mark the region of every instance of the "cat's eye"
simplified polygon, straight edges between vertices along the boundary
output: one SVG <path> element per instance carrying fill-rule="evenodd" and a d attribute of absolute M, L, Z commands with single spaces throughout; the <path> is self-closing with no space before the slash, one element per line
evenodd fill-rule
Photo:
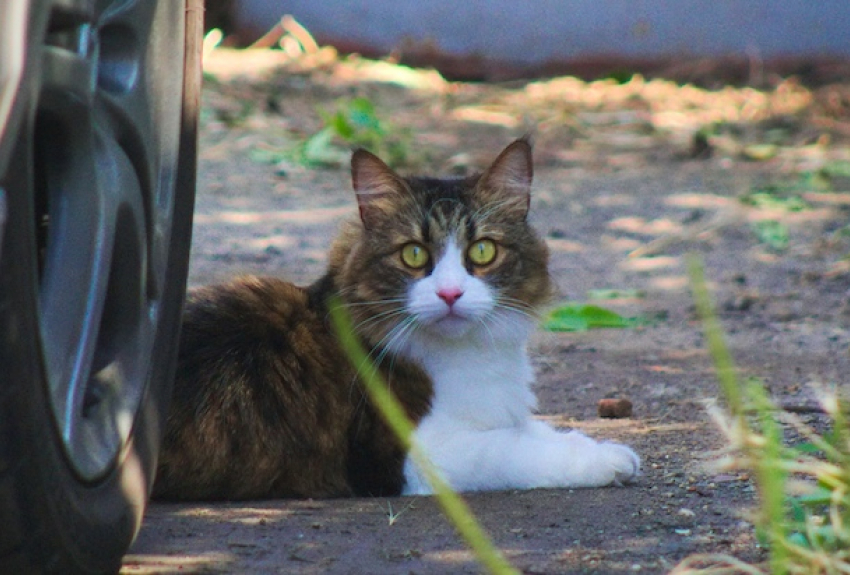
<path fill-rule="evenodd" d="M 404 264 L 413 269 L 420 269 L 426 266 L 430 260 L 430 255 L 427 249 L 418 243 L 411 242 L 403 246 L 401 252 L 401 257 Z"/>
<path fill-rule="evenodd" d="M 495 260 L 497 253 L 496 243 L 488 239 L 483 239 L 475 242 L 471 245 L 468 251 L 468 256 L 470 260 L 474 265 L 483 266 L 488 265 Z"/>

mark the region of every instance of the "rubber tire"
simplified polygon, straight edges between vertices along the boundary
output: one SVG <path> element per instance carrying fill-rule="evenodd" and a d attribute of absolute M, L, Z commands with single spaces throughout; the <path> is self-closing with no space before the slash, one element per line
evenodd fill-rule
<path fill-rule="evenodd" d="M 200 94 L 200 56 L 203 10 L 201 0 L 187 0 L 182 117 L 172 237 L 170 246 L 168 272 L 147 386 L 128 441 L 108 475 L 94 484 L 80 481 L 69 465 L 51 415 L 38 335 L 35 209 L 33 197 L 14 193 L 16 182 L 6 182 L 7 226 L 0 245 L 0 573 L 111 573 L 120 569 L 121 559 L 137 534 L 153 481 L 159 443 L 173 378 L 188 264 L 196 171 L 197 123 Z M 11 165 L 27 154 L 33 134 L 19 134 Z M 24 169 L 18 171 L 22 178 L 31 177 Z"/>

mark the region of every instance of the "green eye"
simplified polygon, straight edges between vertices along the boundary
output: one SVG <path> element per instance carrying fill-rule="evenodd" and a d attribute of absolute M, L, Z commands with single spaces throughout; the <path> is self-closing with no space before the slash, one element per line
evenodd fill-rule
<path fill-rule="evenodd" d="M 401 248 L 401 257 L 404 264 L 410 268 L 415 269 L 420 269 L 427 265 L 430 260 L 430 255 L 426 248 L 417 243 L 408 243 Z"/>
<path fill-rule="evenodd" d="M 492 240 L 482 239 L 472 244 L 468 251 L 468 256 L 472 263 L 479 266 L 484 266 L 493 262 L 496 257 L 497 251 L 496 244 Z"/>

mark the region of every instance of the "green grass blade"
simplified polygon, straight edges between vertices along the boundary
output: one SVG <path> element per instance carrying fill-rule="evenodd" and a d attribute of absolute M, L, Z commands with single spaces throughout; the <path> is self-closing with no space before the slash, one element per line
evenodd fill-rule
<path fill-rule="evenodd" d="M 782 458 L 783 448 L 781 427 L 774 417 L 775 409 L 760 381 L 750 381 L 746 390 L 752 404 L 756 409 L 764 443 L 761 448 L 753 447 L 752 451 L 759 450 L 755 455 L 757 477 L 761 501 L 760 506 L 762 530 L 767 536 L 770 543 L 770 558 L 771 572 L 775 575 L 781 575 L 787 572 L 788 556 L 786 545 L 787 533 L 785 515 L 786 492 L 786 474 L 782 468 Z"/>
<path fill-rule="evenodd" d="M 388 388 L 355 335 L 350 318 L 338 300 L 332 299 L 329 306 L 333 326 L 342 348 L 356 369 L 372 402 L 382 414 L 385 420 L 427 478 L 444 513 L 475 554 L 479 562 L 493 575 L 519 575 L 518 571 L 513 568 L 493 544 L 464 501 L 441 477 L 434 466 L 412 440 L 414 426 L 398 401 Z"/>
<path fill-rule="evenodd" d="M 696 256 L 690 255 L 687 259 L 687 266 L 694 300 L 698 314 L 703 323 L 706 341 L 717 372 L 717 377 L 732 414 L 737 418 L 744 418 L 745 408 L 733 360 L 724 340 L 721 326 L 713 308 L 707 286 L 701 260 Z"/>
<path fill-rule="evenodd" d="M 785 473 L 782 469 L 781 455 L 783 450 L 781 426 L 773 419 L 774 408 L 760 382 L 752 380 L 746 384 L 746 397 L 742 392 L 731 354 L 725 342 L 721 326 L 713 309 L 705 278 L 702 262 L 695 256 L 689 256 L 687 262 L 693 296 L 698 313 L 703 323 L 706 341 L 716 369 L 716 374 L 731 411 L 745 433 L 754 434 L 744 417 L 747 406 L 753 406 L 758 414 L 764 445 L 760 447 L 748 447 L 749 454 L 755 463 L 757 480 L 760 493 L 760 508 L 759 531 L 770 542 L 770 565 L 772 575 L 783 575 L 787 573 L 788 561 L 785 514 Z"/>

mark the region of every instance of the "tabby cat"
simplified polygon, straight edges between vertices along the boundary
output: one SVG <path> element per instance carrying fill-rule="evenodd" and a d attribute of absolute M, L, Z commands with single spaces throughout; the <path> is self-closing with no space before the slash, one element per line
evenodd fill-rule
<path fill-rule="evenodd" d="M 274 278 L 244 277 L 230 283 L 197 289 L 188 295 L 177 374 L 154 495 L 162 499 L 231 499 L 427 494 L 431 489 L 364 394 L 329 325 L 328 297 L 338 295 L 353 319 L 355 331 L 416 426 L 415 438 L 453 487 L 461 491 L 516 488 L 601 486 L 628 481 L 638 473 L 639 458 L 628 446 L 596 441 L 578 432 L 560 432 L 531 416 L 537 403 L 531 388 L 533 374 L 526 347 L 538 311 L 554 291 L 547 269 L 547 247 L 527 223 L 532 172 L 531 146 L 525 138 L 511 143 L 483 174 L 463 179 L 402 178 L 371 153 L 356 150 L 350 162 L 360 217 L 346 225 L 331 249 L 327 274 L 306 289 Z"/>

